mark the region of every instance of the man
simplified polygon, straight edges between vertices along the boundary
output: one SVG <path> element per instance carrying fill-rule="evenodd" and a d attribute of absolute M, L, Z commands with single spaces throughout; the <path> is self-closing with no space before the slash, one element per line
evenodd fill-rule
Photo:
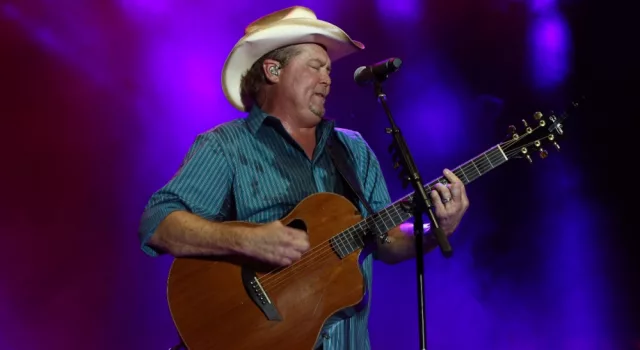
<path fill-rule="evenodd" d="M 238 254 L 285 266 L 297 261 L 311 247 L 305 232 L 284 226 L 278 219 L 284 217 L 299 201 L 316 192 L 347 193 L 347 188 L 324 147 L 332 132 L 348 151 L 351 164 L 367 201 L 376 212 L 391 203 L 377 158 L 358 132 L 334 128 L 333 122 L 324 118 L 325 100 L 329 94 L 331 82 L 330 75 L 332 61 L 363 49 L 364 45 L 351 39 L 338 27 L 318 19 L 309 8 L 291 7 L 263 17 L 247 27 L 246 34 L 236 45 L 227 59 L 223 71 L 223 87 L 226 97 L 235 107 L 248 113 L 247 117 L 222 124 L 197 137 L 177 174 L 152 196 L 143 214 L 139 232 L 143 251 L 152 256 L 167 253 L 175 257 Z M 327 350 L 369 349 L 367 318 L 369 313 L 367 300 L 362 308 L 338 315 L 328 321 L 317 345 Z M 469 204 L 462 182 L 449 171 L 444 170 L 450 186 L 439 185 L 431 194 L 441 226 L 449 236 L 455 230 Z M 388 231 L 390 243 L 376 245 L 375 256 L 386 263 L 396 263 L 414 257 L 413 237 L 396 227 Z M 230 228 L 219 223 L 227 220 L 251 221 L 265 224 L 254 228 Z M 373 255 L 369 254 L 361 264 L 367 288 L 371 289 L 371 271 Z M 433 239 L 425 239 L 425 251 L 431 251 L 436 245 Z M 356 202 L 363 216 L 370 215 L 363 203 Z"/>

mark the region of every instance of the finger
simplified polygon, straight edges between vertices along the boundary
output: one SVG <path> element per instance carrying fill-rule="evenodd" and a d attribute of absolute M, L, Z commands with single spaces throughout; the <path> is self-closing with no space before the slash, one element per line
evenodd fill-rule
<path fill-rule="evenodd" d="M 291 265 L 293 261 L 292 262 L 289 258 L 283 257 L 284 258 L 276 259 L 278 260 L 274 262 L 282 266 L 286 266 Z"/>
<path fill-rule="evenodd" d="M 462 202 L 465 206 L 469 206 L 469 202 L 466 191 L 466 185 L 465 187 L 464 183 L 460 182 L 460 187 L 459 185 L 460 191 L 460 195 Z"/>
<path fill-rule="evenodd" d="M 449 182 L 448 186 L 450 190 L 453 199 L 458 201 L 462 199 L 462 194 L 464 190 L 464 185 L 460 179 L 451 171 L 448 169 L 444 169 L 443 173 L 445 177 Z"/>
<path fill-rule="evenodd" d="M 307 251 L 310 247 L 309 238 L 305 231 L 295 230 L 299 232 L 289 232 L 290 236 L 289 242 L 290 246 L 298 251 L 303 252 Z"/>
<path fill-rule="evenodd" d="M 439 183 L 437 183 L 434 187 L 437 191 L 441 199 L 441 202 L 445 204 L 451 200 L 452 198 L 452 194 L 448 187 L 443 184 Z"/>
<path fill-rule="evenodd" d="M 288 236 L 293 239 L 302 239 L 308 236 L 306 231 L 290 227 L 286 226 L 288 227 L 284 227 L 284 233 Z"/>
<path fill-rule="evenodd" d="M 448 187 L 452 196 L 452 200 L 459 202 L 460 202 L 462 198 L 461 195 L 462 191 L 461 190 L 462 183 L 458 182 L 447 185 L 449 186 Z"/>
<path fill-rule="evenodd" d="M 303 253 L 298 251 L 292 247 L 287 248 L 283 247 L 279 247 L 275 252 L 273 260 L 278 263 L 282 265 L 289 265 L 296 261 L 300 259 Z"/>
<path fill-rule="evenodd" d="M 270 263 L 280 266 L 286 266 L 292 263 L 291 259 L 288 256 L 286 249 L 281 247 L 279 247 L 275 249 L 274 248 L 273 252 L 268 255 L 265 260 L 266 260 Z"/>
<path fill-rule="evenodd" d="M 446 168 L 443 170 L 443 174 L 448 181 L 449 183 L 453 183 L 462 182 L 452 171 Z"/>
<path fill-rule="evenodd" d="M 296 241 L 294 248 L 298 251 L 302 253 L 306 252 L 310 247 L 310 244 L 308 238 L 305 237 L 304 239 Z"/>
<path fill-rule="evenodd" d="M 435 206 L 436 210 L 437 213 L 441 213 L 445 211 L 445 208 L 440 196 L 437 190 L 434 190 L 430 192 L 431 197 L 433 206 Z"/>
<path fill-rule="evenodd" d="M 307 234 L 307 232 L 303 230 L 302 230 L 287 226 L 284 227 L 284 228 L 286 232 L 290 237 L 297 238 L 308 235 Z"/>
<path fill-rule="evenodd" d="M 293 262 L 294 261 L 296 261 L 300 259 L 303 253 L 295 250 L 291 250 L 287 252 L 287 258 Z"/>

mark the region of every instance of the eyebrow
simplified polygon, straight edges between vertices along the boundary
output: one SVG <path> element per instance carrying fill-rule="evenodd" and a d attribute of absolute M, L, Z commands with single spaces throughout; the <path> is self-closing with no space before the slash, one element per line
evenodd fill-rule
<path fill-rule="evenodd" d="M 330 70 L 331 70 L 331 64 L 327 64 L 327 62 L 316 58 L 314 58 L 309 61 L 310 62 L 314 62 L 324 66 L 325 65 L 327 65 L 327 69 Z"/>

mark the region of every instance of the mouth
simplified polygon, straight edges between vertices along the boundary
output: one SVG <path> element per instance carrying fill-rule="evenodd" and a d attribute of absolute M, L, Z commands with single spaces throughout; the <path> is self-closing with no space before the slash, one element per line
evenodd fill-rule
<path fill-rule="evenodd" d="M 314 93 L 315 96 L 318 96 L 324 99 L 326 99 L 326 94 L 322 93 Z"/>

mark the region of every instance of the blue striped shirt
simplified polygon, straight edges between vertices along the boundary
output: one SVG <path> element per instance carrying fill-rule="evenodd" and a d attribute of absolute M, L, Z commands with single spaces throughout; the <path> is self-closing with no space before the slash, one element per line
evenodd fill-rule
<path fill-rule="evenodd" d="M 209 220 L 222 221 L 235 220 L 265 223 L 283 218 L 305 197 L 318 192 L 330 192 L 341 193 L 342 182 L 325 147 L 330 132 L 335 130 L 338 138 L 345 146 L 363 192 L 372 209 L 377 212 L 392 203 L 377 159 L 368 145 L 358 132 L 335 127 L 334 122 L 324 118 L 317 128 L 317 144 L 312 159 L 308 158 L 303 150 L 288 134 L 278 119 L 255 108 L 245 117 L 221 124 L 197 136 L 178 171 L 166 184 L 152 195 L 142 215 L 139 231 L 142 251 L 151 256 L 163 254 L 148 245 L 149 239 L 161 221 L 173 211 L 186 210 Z M 357 312 L 352 310 L 349 315 L 332 317 L 326 323 L 318 343 L 323 345 L 325 350 L 369 350 L 368 322 L 370 299 L 363 308 Z M 368 255 L 362 262 L 362 269 L 368 292 L 371 288 L 373 255 Z M 360 202 L 359 210 L 365 217 L 369 214 Z"/>

